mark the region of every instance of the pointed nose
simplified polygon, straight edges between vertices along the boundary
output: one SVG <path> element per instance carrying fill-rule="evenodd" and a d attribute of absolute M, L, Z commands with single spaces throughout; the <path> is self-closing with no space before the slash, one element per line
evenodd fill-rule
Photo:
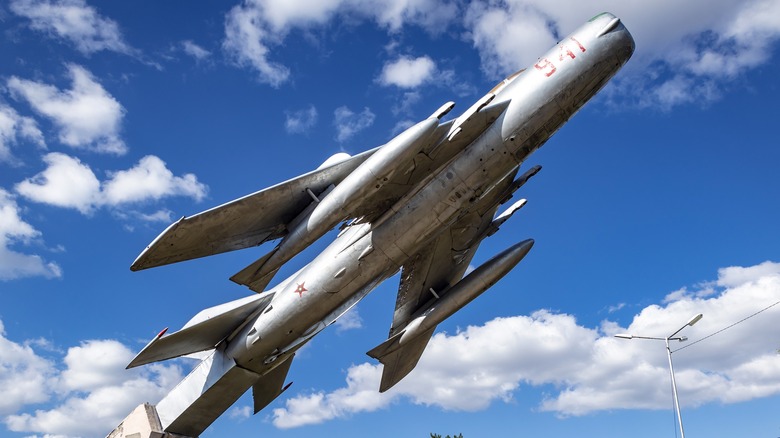
<path fill-rule="evenodd" d="M 629 59 L 635 50 L 635 41 L 622 22 L 621 19 L 610 13 L 605 12 L 595 16 L 589 20 L 589 24 L 595 35 L 595 40 L 605 40 L 623 63 Z"/>
<path fill-rule="evenodd" d="M 620 19 L 616 17 L 615 17 L 607 23 L 597 34 L 597 37 L 601 37 L 601 36 L 606 34 L 618 27 L 621 23 Z"/>

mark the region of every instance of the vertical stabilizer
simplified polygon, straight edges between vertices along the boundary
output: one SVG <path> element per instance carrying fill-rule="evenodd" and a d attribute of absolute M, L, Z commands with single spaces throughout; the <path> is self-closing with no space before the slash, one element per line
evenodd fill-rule
<path fill-rule="evenodd" d="M 223 413 L 260 378 L 259 374 L 237 366 L 233 360 L 224 354 L 223 348 L 217 348 L 205 359 L 181 382 L 157 404 L 157 410 L 163 429 L 168 432 L 193 437 L 197 437 Z"/>
<path fill-rule="evenodd" d="M 291 383 L 286 386 L 283 386 L 294 356 L 294 354 L 284 360 L 284 362 L 258 380 L 253 386 L 253 401 L 255 414 L 264 408 L 285 391 Z"/>

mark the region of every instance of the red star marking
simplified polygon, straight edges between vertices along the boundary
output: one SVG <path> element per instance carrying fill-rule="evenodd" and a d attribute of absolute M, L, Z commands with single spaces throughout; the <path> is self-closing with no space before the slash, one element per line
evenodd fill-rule
<path fill-rule="evenodd" d="M 306 282 L 301 282 L 303 283 L 298 284 L 296 289 L 294 292 L 299 294 L 299 297 L 302 297 L 302 294 L 308 290 L 304 287 L 305 283 Z"/>

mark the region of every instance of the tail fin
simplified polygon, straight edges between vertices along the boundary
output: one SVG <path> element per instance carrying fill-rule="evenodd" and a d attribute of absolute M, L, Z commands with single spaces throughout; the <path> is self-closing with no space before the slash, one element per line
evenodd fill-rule
<path fill-rule="evenodd" d="M 292 382 L 283 387 L 287 375 L 291 365 L 294 354 L 292 354 L 283 362 L 261 378 L 253 385 L 253 401 L 255 414 L 264 408 L 285 391 L 292 383 Z"/>
<path fill-rule="evenodd" d="M 404 332 L 401 332 L 390 338 L 367 353 L 370 356 L 380 361 L 384 366 L 379 391 L 384 392 L 394 386 L 414 369 L 426 347 L 428 342 L 435 330 L 436 325 L 413 339 L 403 344 L 399 343 Z"/>
<path fill-rule="evenodd" d="M 225 354 L 222 348 L 218 348 L 198 365 L 195 369 L 158 403 L 156 408 L 164 431 L 190 437 L 197 437 L 222 414 L 244 393 L 261 378 L 259 374 L 237 366 L 234 361 Z"/>

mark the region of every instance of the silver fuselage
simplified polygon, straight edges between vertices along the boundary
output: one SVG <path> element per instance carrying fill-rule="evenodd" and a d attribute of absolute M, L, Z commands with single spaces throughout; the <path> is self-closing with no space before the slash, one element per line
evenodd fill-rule
<path fill-rule="evenodd" d="M 270 306 L 243 327 L 228 343 L 226 352 L 240 366 L 264 375 L 375 287 L 396 272 L 404 263 L 466 212 L 553 134 L 619 70 L 633 52 L 633 40 L 622 24 L 610 14 L 596 17 L 562 41 L 525 71 L 506 80 L 495 89 L 491 105 L 510 102 L 499 117 L 472 142 L 400 200 L 377 221 L 347 227 L 331 245 L 300 271 L 280 284 Z"/>

